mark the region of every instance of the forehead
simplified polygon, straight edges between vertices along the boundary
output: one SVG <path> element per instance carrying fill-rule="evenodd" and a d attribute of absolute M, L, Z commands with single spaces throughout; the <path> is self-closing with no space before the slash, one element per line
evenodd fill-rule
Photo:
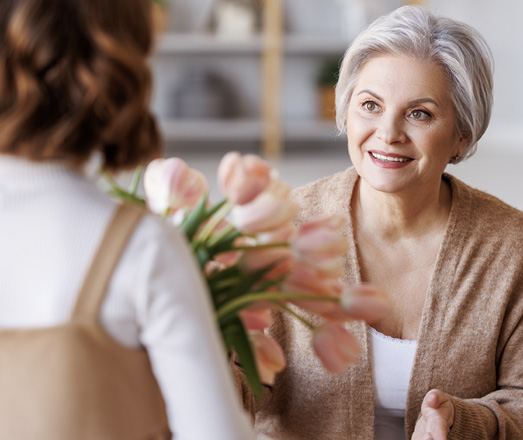
<path fill-rule="evenodd" d="M 444 69 L 433 61 L 412 58 L 403 56 L 384 55 L 372 58 L 365 63 L 359 73 L 355 86 L 354 93 L 358 94 L 362 89 L 369 90 L 385 98 L 413 100 L 422 97 L 429 97 L 443 104 L 450 100 L 450 83 Z"/>

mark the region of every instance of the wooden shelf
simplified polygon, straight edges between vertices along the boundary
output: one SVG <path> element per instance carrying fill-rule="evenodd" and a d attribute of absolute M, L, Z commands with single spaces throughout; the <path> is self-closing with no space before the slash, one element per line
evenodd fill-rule
<path fill-rule="evenodd" d="M 264 46 L 262 35 L 254 35 L 246 38 L 238 39 L 227 37 L 220 37 L 210 34 L 204 34 L 190 33 L 186 34 L 176 33 L 166 33 L 158 36 L 156 42 L 154 55 L 189 54 L 200 54 L 205 55 L 212 54 L 216 55 L 225 54 L 255 54 L 259 55 L 262 51 Z"/>
<path fill-rule="evenodd" d="M 266 45 L 263 35 L 255 35 L 242 39 L 236 39 L 216 36 L 211 34 L 199 34 L 165 33 L 157 37 L 155 52 L 156 55 L 191 54 L 213 54 L 218 55 L 223 54 L 236 55 L 249 54 L 261 54 Z M 284 53 L 288 55 L 330 55 L 341 54 L 347 49 L 349 42 L 344 38 L 328 36 L 314 36 L 286 34 L 282 39 Z"/>
<path fill-rule="evenodd" d="M 283 131 L 282 135 L 285 140 L 294 141 L 336 141 L 344 138 L 339 135 L 334 121 L 318 120 L 297 120 L 295 121 L 287 121 L 283 123 L 282 131 Z"/>
<path fill-rule="evenodd" d="M 166 141 L 261 141 L 264 136 L 264 125 L 262 119 L 245 119 L 211 119 L 193 120 L 189 119 L 167 120 L 160 120 L 160 128 Z M 296 141 L 335 141 L 342 139 L 339 135 L 334 121 L 316 120 L 297 120 L 284 122 L 281 133 L 283 140 Z"/>
<path fill-rule="evenodd" d="M 297 35 L 287 34 L 283 41 L 285 55 L 339 55 L 343 54 L 349 45 L 349 41 L 340 37 L 308 35 Z"/>
<path fill-rule="evenodd" d="M 243 37 L 220 36 L 209 33 L 199 33 L 189 30 L 185 33 L 179 32 L 169 32 L 157 35 L 154 54 L 161 69 L 178 69 L 173 63 L 163 63 L 168 56 L 194 57 L 199 59 L 191 60 L 182 59 L 181 64 L 189 62 L 204 66 L 212 64 L 229 67 L 229 57 L 247 57 L 246 62 L 250 63 L 254 57 L 260 62 L 258 67 L 260 75 L 252 77 L 257 81 L 261 80 L 261 85 L 255 85 L 251 76 L 247 76 L 253 87 L 260 87 L 260 92 L 256 98 L 259 102 L 259 112 L 251 109 L 245 114 L 256 115 L 252 118 L 197 120 L 160 120 L 160 128 L 166 141 L 189 141 L 209 143 L 216 141 L 260 142 L 262 155 L 276 157 L 280 155 L 285 141 L 311 141 L 325 142 L 336 141 L 340 139 L 333 121 L 313 120 L 290 120 L 283 114 L 282 85 L 285 80 L 284 71 L 298 65 L 302 74 L 301 63 L 308 66 L 308 57 L 315 58 L 318 63 L 321 57 L 340 57 L 350 44 L 345 37 L 312 34 L 288 33 L 284 31 L 285 26 L 283 0 L 263 1 L 263 25 L 259 34 Z M 228 77 L 233 79 L 235 71 L 227 71 Z M 238 87 L 246 82 L 242 77 Z M 165 89 L 171 85 L 166 81 Z"/>
<path fill-rule="evenodd" d="M 166 141 L 260 141 L 263 136 L 263 122 L 259 119 L 202 119 L 200 120 L 182 119 L 176 120 L 160 120 L 160 128 Z"/>

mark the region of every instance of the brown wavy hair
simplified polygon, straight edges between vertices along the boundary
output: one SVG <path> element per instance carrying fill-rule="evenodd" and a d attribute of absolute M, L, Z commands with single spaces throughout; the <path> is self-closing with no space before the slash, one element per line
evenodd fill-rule
<path fill-rule="evenodd" d="M 150 112 L 151 76 L 147 58 L 152 45 L 151 14 L 151 0 L 0 0 L 0 153 L 21 156 L 37 161 L 62 160 L 74 167 L 81 167 L 94 151 L 101 152 L 105 169 L 114 171 L 133 167 L 160 155 L 160 139 L 155 120 Z"/>

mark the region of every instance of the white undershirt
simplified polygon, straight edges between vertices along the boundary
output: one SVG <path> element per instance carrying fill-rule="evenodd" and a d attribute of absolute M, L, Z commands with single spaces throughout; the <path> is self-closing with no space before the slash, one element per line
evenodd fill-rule
<path fill-rule="evenodd" d="M 373 366 L 375 418 L 375 440 L 405 440 L 404 420 L 410 376 L 418 341 L 398 339 L 387 336 L 371 328 L 371 343 Z"/>

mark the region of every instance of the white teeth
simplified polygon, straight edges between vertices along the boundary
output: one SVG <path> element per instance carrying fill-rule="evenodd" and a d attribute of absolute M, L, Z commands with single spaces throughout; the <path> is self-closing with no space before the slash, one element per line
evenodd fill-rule
<path fill-rule="evenodd" d="M 406 162 L 410 160 L 411 159 L 405 158 L 399 158 L 386 156 L 379 154 L 371 152 L 371 155 L 375 158 L 382 161 L 395 162 Z"/>

